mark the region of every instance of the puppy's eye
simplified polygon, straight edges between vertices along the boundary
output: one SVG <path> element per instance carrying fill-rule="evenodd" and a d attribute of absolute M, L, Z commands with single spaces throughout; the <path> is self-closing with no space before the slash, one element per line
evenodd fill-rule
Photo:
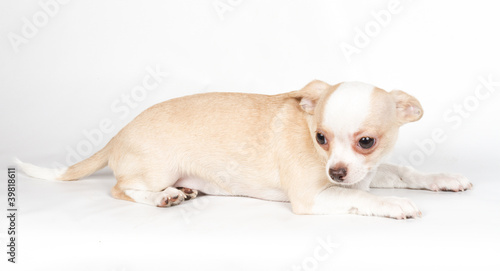
<path fill-rule="evenodd" d="M 323 134 L 318 132 L 317 134 L 316 132 L 316 139 L 318 143 L 318 144 L 323 145 L 325 145 L 327 142 L 327 140 Z"/>
<path fill-rule="evenodd" d="M 375 141 L 375 139 L 370 137 L 362 137 L 359 141 L 358 143 L 361 148 L 365 149 L 369 149 L 374 145 Z"/>

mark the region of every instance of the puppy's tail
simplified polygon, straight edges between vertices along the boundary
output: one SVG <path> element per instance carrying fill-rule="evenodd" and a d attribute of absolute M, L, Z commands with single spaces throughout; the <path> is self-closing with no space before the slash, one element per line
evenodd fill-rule
<path fill-rule="evenodd" d="M 67 168 L 44 168 L 31 164 L 22 162 L 18 159 L 14 159 L 19 168 L 26 174 L 32 177 L 47 180 L 55 180 L 68 181 L 77 180 L 93 173 L 105 167 L 108 163 L 109 155 L 111 146 L 110 142 L 102 149 L 90 157 Z"/>

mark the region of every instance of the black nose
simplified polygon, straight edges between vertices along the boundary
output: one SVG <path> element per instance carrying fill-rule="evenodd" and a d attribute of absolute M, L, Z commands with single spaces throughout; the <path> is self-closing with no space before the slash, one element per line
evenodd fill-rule
<path fill-rule="evenodd" d="M 343 182 L 345 177 L 347 174 L 347 169 L 343 167 L 341 168 L 330 168 L 329 170 L 329 174 L 332 179 L 338 182 Z"/>

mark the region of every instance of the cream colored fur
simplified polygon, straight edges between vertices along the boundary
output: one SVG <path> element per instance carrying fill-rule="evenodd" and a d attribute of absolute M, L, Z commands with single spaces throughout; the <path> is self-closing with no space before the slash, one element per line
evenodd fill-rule
<path fill-rule="evenodd" d="M 101 150 L 91 157 L 64 170 L 53 171 L 20 162 L 27 174 L 36 177 L 63 180 L 74 180 L 82 178 L 107 165 L 112 169 L 118 182 L 111 192 L 114 197 L 163 207 L 177 204 L 187 198 L 186 194 L 174 187 L 185 187 L 216 195 L 238 195 L 278 201 L 290 201 L 294 212 L 300 214 L 351 213 L 399 218 L 414 217 L 420 213 L 413 203 L 404 199 L 377 197 L 366 192 L 371 183 L 385 187 L 397 187 L 458 190 L 470 188 L 470 183 L 462 177 L 446 175 L 428 178 L 423 174 L 407 169 L 404 175 L 398 175 L 399 168 L 384 166 L 381 174 L 376 173 L 380 163 L 395 143 L 399 126 L 408 122 L 418 120 L 422 115 L 422 108 L 416 99 L 401 91 L 387 92 L 362 83 L 346 83 L 332 86 L 320 81 L 313 81 L 301 90 L 277 95 L 266 95 L 235 93 L 211 93 L 188 96 L 159 103 L 143 112 L 125 127 Z M 376 150 L 368 154 L 361 153 L 354 144 L 363 133 L 379 137 Z M 329 168 L 339 163 L 347 165 L 346 183 L 338 183 L 328 176 Z M 318 129 L 326 133 L 333 144 L 320 146 L 315 140 Z"/>

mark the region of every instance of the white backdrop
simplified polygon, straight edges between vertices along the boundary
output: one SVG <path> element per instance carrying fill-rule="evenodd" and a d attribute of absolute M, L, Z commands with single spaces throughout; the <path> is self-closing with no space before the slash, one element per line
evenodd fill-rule
<path fill-rule="evenodd" d="M 424 119 L 403 127 L 391 161 L 410 164 L 424 171 L 462 172 L 474 182 L 475 190 L 460 194 L 389 190 L 374 193 L 412 197 L 423 210 L 425 216 L 418 221 L 400 222 L 382 219 L 347 216 L 299 217 L 292 214 L 287 204 L 237 198 L 205 198 L 206 204 L 187 203 L 185 207 L 158 210 L 136 204 L 114 201 L 108 193 L 114 178 L 106 171 L 80 182 L 66 184 L 42 182 L 19 175 L 19 264 L 5 266 L 25 271 L 34 266 L 50 269 L 85 260 L 87 264 L 78 267 L 108 270 L 134 270 L 144 265 L 153 269 L 180 268 L 229 268 L 275 270 L 329 270 L 355 269 L 367 266 L 377 269 L 404 264 L 409 268 L 433 265 L 498 267 L 500 212 L 498 176 L 493 174 L 499 167 L 500 37 L 498 33 L 500 5 L 494 1 L 254 1 L 245 0 L 167 1 L 75 1 L 0 1 L 0 126 L 0 164 L 6 169 L 15 157 L 44 166 L 65 165 L 87 157 L 100 148 L 127 123 L 149 106 L 167 99 L 200 92 L 230 91 L 272 94 L 299 89 L 315 78 L 332 84 L 352 80 L 367 82 L 388 90 L 401 89 L 417 97 L 424 107 Z M 323 259 L 313 253 L 330 237 L 338 246 Z M 4 222 L 0 234 L 3 244 L 8 240 Z M 5 203 L 6 186 L 2 184 L 0 201 Z M 0 263 L 6 264 L 6 258 L 0 257 Z"/>

